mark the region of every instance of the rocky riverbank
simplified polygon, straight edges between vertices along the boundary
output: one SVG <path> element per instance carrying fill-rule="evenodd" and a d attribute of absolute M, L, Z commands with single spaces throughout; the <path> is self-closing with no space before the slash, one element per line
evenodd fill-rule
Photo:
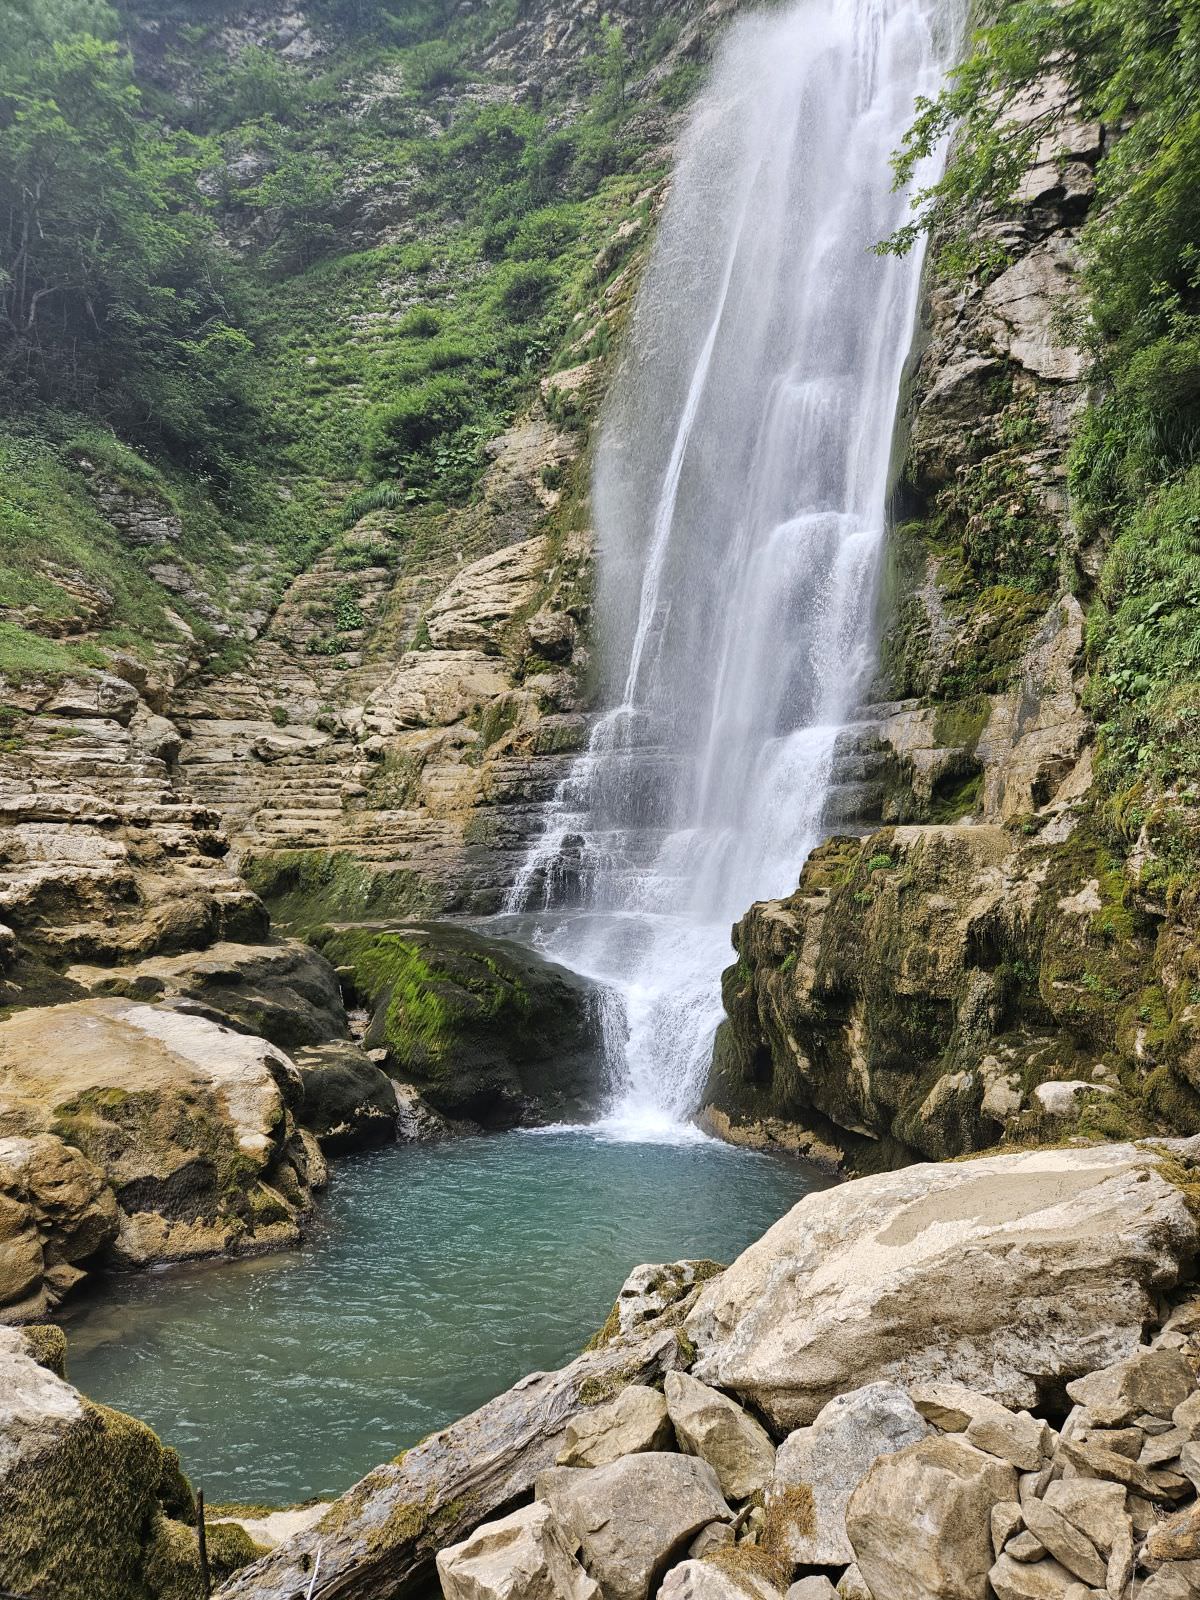
<path fill-rule="evenodd" d="M 1044 1151 L 909 1169 L 809 1196 L 727 1269 L 687 1262 L 633 1273 L 592 1347 L 562 1372 L 531 1374 L 512 1390 L 377 1469 L 341 1499 L 290 1521 L 222 1517 L 230 1561 L 255 1556 L 250 1534 L 279 1544 L 235 1571 L 221 1593 L 231 1600 L 285 1600 L 304 1594 L 389 1600 L 438 1575 L 446 1600 L 532 1594 L 586 1600 L 774 1600 L 989 1600 L 1182 1599 L 1200 1589 L 1200 1287 L 1195 1279 L 1200 1151 L 1193 1140 L 1166 1144 Z M 64 1600 L 190 1597 L 197 1567 L 186 1483 L 148 1430 L 87 1403 L 50 1370 L 62 1354 L 14 1330 L 0 1332 L 6 1380 L 0 1405 L 0 1582 L 20 1593 L 53 1592 Z"/>
<path fill-rule="evenodd" d="M 17 1011 L 0 1025 L 0 1323 L 40 1319 L 97 1267 L 137 1268 L 198 1257 L 287 1247 L 298 1243 L 330 1156 L 395 1140 L 423 1140 L 587 1116 L 603 1098 L 596 1014 L 587 985 L 529 952 L 455 925 L 396 924 L 328 929 L 321 939 L 337 970 L 317 950 L 290 941 L 258 945 L 219 943 L 201 954 L 153 957 L 118 968 L 75 965 L 66 975 L 81 998 Z"/>

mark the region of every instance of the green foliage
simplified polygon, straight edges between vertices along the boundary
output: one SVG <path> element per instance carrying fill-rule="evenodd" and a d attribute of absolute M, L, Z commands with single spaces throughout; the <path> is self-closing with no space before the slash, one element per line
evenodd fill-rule
<path fill-rule="evenodd" d="M 1089 628 L 1090 698 L 1101 732 L 1102 774 L 1115 791 L 1148 779 L 1161 786 L 1200 780 L 1200 629 L 1193 622 L 1200 593 L 1200 191 L 1200 101 L 1194 91 L 1200 36 L 1200 9 L 1193 0 L 1001 0 L 942 95 L 922 104 L 895 164 L 898 182 L 906 182 L 951 129 L 956 129 L 955 155 L 943 179 L 917 197 L 914 220 L 879 248 L 903 251 L 923 229 L 933 229 L 961 272 L 985 270 L 969 236 L 974 206 L 1011 204 L 1021 177 L 1073 109 L 1047 102 L 1031 118 L 1020 99 L 1051 65 L 1070 82 L 1084 115 L 1102 120 L 1110 138 L 1097 171 L 1098 194 L 1082 236 L 1097 398 L 1078 432 L 1071 461 L 1071 490 L 1084 535 L 1110 544 Z M 1033 557 L 1030 569 L 1041 583 L 1047 560 L 1018 533 L 1026 517 L 1002 510 L 1003 490 L 989 519 L 992 541 L 1012 555 L 1006 582 L 1019 583 L 1022 551 Z"/>
<path fill-rule="evenodd" d="M 500 312 L 518 322 L 526 322 L 534 318 L 543 307 L 555 281 L 555 273 L 547 261 L 519 261 L 506 264 L 496 275 L 493 290 L 494 303 Z"/>
<path fill-rule="evenodd" d="M 1089 650 L 1098 667 L 1090 691 L 1091 708 L 1101 722 L 1103 763 L 1115 787 L 1149 775 L 1159 784 L 1200 783 L 1200 467 L 1194 467 L 1137 508 L 1122 522 L 1101 574 L 1101 603 L 1090 617 Z"/>
<path fill-rule="evenodd" d="M 333 246 L 335 239 L 334 217 L 338 202 L 338 173 L 329 161 L 316 152 L 302 150 L 289 152 L 259 184 L 252 197 L 265 211 L 276 238 L 265 256 L 273 270 L 283 273 L 302 271 Z"/>
<path fill-rule="evenodd" d="M 178 557 L 218 608 L 251 565 L 268 606 L 290 574 L 371 509 L 396 510 L 389 526 L 418 562 L 438 537 L 437 510 L 475 494 L 488 460 L 483 445 L 527 403 L 543 373 L 603 351 L 607 321 L 584 351 L 578 333 L 595 322 L 599 253 L 651 180 L 643 101 L 629 89 L 677 38 L 678 23 L 593 22 L 590 52 L 537 99 L 456 92 L 480 74 L 487 43 L 520 19 L 520 0 L 463 8 L 444 0 L 317 0 L 305 13 L 324 50 L 294 63 L 271 40 L 232 51 L 221 12 L 152 0 L 0 0 L 0 384 L 0 407 L 49 453 L 11 462 L 18 476 L 0 510 L 0 673 L 51 673 L 105 661 L 108 648 L 143 650 L 171 634 L 166 609 L 177 609 L 204 645 L 214 644 L 204 619 L 164 593 L 98 513 L 71 450 L 76 441 L 107 480 L 169 499 L 183 529 Z M 344 573 L 396 559 L 398 538 L 381 544 L 338 543 L 334 563 Z M 112 611 L 89 619 L 63 576 L 74 571 L 112 595 Z M 124 46 L 153 28 L 144 77 Z M 218 671 L 236 664 L 245 646 L 234 640 L 212 659 Z M 332 614 L 316 649 L 339 652 Z M 245 559 L 253 545 L 273 547 L 270 557 Z M 33 560 L 40 535 L 48 563 Z"/>
<path fill-rule="evenodd" d="M 471 385 L 466 379 L 444 373 L 401 391 L 387 406 L 379 408 L 372 418 L 366 438 L 366 458 L 371 471 L 403 476 L 410 459 L 419 453 L 428 451 L 436 442 L 459 429 L 472 410 L 473 397 Z"/>
<path fill-rule="evenodd" d="M 348 530 L 371 511 L 379 509 L 394 509 L 404 504 L 404 492 L 397 484 L 389 482 L 384 482 L 348 497 L 342 512 L 342 526 Z"/>
<path fill-rule="evenodd" d="M 283 122 L 299 119 L 308 103 L 310 91 L 308 79 L 273 50 L 252 46 L 239 53 L 235 61 L 214 71 L 207 83 L 204 103 L 205 125 L 215 131 L 226 131 L 265 117 Z"/>
<path fill-rule="evenodd" d="M 190 203 L 195 158 L 185 139 L 166 136 L 143 115 L 130 59 L 116 42 L 116 17 L 108 6 L 64 0 L 2 0 L 0 26 L 5 45 L 0 61 L 0 373 L 12 407 L 41 399 L 95 410 L 128 433 L 161 443 L 185 458 L 225 466 L 229 439 L 248 425 L 255 408 L 247 339 L 237 322 L 235 273 L 214 246 L 212 228 Z"/>

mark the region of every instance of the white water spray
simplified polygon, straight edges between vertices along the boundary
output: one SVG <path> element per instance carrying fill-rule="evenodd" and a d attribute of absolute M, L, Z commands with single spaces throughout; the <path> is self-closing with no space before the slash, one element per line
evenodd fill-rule
<path fill-rule="evenodd" d="M 609 1128 L 645 1138 L 678 1132 L 699 1103 L 721 1010 L 718 976 L 731 957 L 730 926 L 755 899 L 789 893 L 819 832 L 838 729 L 862 692 L 873 665 L 872 623 L 893 417 L 914 317 L 921 259 L 879 259 L 869 248 L 907 217 L 907 198 L 892 193 L 889 160 L 912 116 L 915 96 L 935 92 L 954 42 L 947 0 L 808 0 L 739 22 L 729 33 L 682 143 L 673 186 L 603 425 L 593 488 L 598 547 L 597 641 L 611 708 L 558 792 L 510 897 L 509 910 L 542 910 L 537 939 L 548 955 L 604 985 L 606 1046 L 614 1089 Z"/>

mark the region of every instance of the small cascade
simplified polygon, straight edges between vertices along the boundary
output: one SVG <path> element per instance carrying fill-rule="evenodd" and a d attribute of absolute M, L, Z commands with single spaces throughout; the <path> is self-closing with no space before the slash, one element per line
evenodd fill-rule
<path fill-rule="evenodd" d="M 729 32 L 682 143 L 672 190 L 603 423 L 593 486 L 598 548 L 597 639 L 607 705 L 553 800 L 509 898 L 509 912 L 535 915 L 533 938 L 548 955 L 605 985 L 613 1131 L 624 1136 L 679 1135 L 699 1103 L 721 1007 L 718 976 L 731 958 L 730 926 L 754 900 L 791 892 L 806 854 L 830 826 L 868 824 L 882 800 L 879 763 L 866 730 L 849 725 L 874 669 L 873 620 L 894 409 L 914 318 L 921 260 L 879 258 L 870 248 L 906 218 L 908 198 L 892 192 L 890 163 L 920 96 L 935 93 L 955 44 L 952 0 L 805 0 L 741 20 Z"/>

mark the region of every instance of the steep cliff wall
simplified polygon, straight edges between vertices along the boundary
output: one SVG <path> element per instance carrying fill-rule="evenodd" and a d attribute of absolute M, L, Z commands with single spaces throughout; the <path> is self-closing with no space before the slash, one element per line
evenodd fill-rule
<path fill-rule="evenodd" d="M 1021 181 L 1016 204 L 974 214 L 967 223 L 976 258 L 965 273 L 946 237 L 936 238 L 898 441 L 899 468 L 882 615 L 878 693 L 854 756 L 872 775 L 858 833 L 835 837 L 814 853 L 789 899 L 752 907 L 734 932 L 739 961 L 724 974 L 726 1012 L 706 1096 L 708 1125 L 735 1138 L 807 1148 L 827 1161 L 870 1169 L 922 1156 L 938 1159 L 993 1145 L 1200 1126 L 1195 1020 L 1197 950 L 1193 898 L 1173 871 L 1186 795 L 1164 801 L 1153 827 L 1136 804 L 1097 781 L 1086 619 L 1104 559 L 1104 529 L 1080 529 L 1068 493 L 1068 462 L 1089 398 L 1079 244 L 1111 133 L 1075 113 L 1064 82 L 1044 78 L 1017 106 L 1031 127 L 1050 125 Z"/>

